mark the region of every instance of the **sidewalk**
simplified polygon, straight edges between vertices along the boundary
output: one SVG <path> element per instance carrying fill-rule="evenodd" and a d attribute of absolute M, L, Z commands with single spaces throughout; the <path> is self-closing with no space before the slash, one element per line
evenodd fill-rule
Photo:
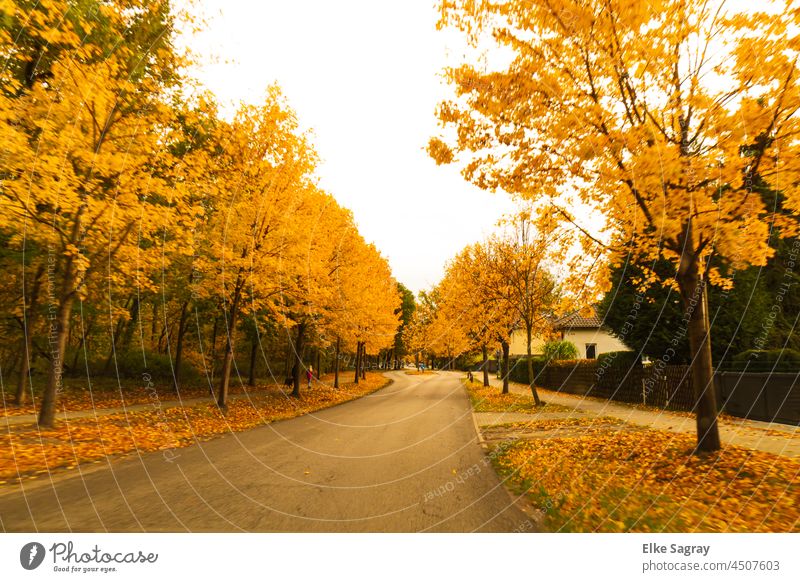
<path fill-rule="evenodd" d="M 595 400 L 577 395 L 565 394 L 539 388 L 538 392 L 543 401 L 572 408 L 574 412 L 596 416 L 612 417 L 634 425 L 680 433 L 694 433 L 696 429 L 694 416 L 666 411 L 643 410 L 623 403 Z M 719 421 L 720 437 L 724 444 L 730 444 L 792 458 L 800 458 L 800 427 L 742 419 L 723 419 Z M 520 413 L 507 414 L 499 413 L 476 414 L 476 421 L 480 427 L 524 420 L 527 416 Z M 531 395 L 528 385 L 510 383 L 510 391 L 519 394 Z M 490 384 L 498 388 L 502 388 L 502 381 L 494 377 L 490 377 Z"/>

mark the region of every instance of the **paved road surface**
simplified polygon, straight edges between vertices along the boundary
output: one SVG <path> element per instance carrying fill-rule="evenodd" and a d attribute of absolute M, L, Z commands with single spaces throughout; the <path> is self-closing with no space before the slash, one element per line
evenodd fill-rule
<path fill-rule="evenodd" d="M 463 531 L 531 531 L 527 518 L 512 502 L 477 443 L 468 401 L 456 375 L 410 376 L 393 371 L 394 384 L 369 396 L 307 416 L 231 435 L 176 451 L 181 456 L 168 463 L 160 452 L 144 454 L 63 474 L 0 490 L 0 529 L 7 531 L 366 531 L 370 532 Z"/>

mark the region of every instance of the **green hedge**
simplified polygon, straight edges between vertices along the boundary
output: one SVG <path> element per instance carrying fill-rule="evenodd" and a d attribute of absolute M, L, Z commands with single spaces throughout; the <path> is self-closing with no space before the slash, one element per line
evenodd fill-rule
<path fill-rule="evenodd" d="M 740 370 L 746 370 L 751 372 L 786 371 L 796 371 L 800 370 L 800 351 L 789 349 L 773 349 L 769 350 L 747 350 L 735 355 L 729 363 L 722 363 L 721 369 Z"/>
<path fill-rule="evenodd" d="M 526 384 L 530 384 L 527 368 L 527 357 L 520 357 L 510 362 L 510 369 L 509 378 L 512 382 L 516 382 Z M 540 375 L 547 361 L 543 356 L 532 356 L 534 378 Z"/>
<path fill-rule="evenodd" d="M 634 364 L 642 362 L 640 356 L 637 352 L 631 351 L 615 351 L 599 354 L 597 358 L 599 368 L 630 369 Z"/>
<path fill-rule="evenodd" d="M 596 360 L 576 359 L 550 360 L 541 355 L 533 356 L 533 373 L 538 385 L 544 385 L 546 374 L 545 367 L 557 369 L 566 368 L 589 367 L 617 370 L 626 372 L 636 363 L 641 363 L 640 357 L 636 352 L 628 351 L 601 353 Z M 529 384 L 527 369 L 527 357 L 521 357 L 511 361 L 509 377 L 511 381 L 525 384 Z M 609 377 L 616 377 L 618 374 L 609 374 Z"/>

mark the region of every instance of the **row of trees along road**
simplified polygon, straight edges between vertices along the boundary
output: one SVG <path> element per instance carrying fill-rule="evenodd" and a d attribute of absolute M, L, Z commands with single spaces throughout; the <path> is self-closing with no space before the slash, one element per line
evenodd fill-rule
<path fill-rule="evenodd" d="M 675 336 L 688 336 L 697 414 L 697 451 L 711 451 L 720 448 L 710 342 L 706 286 L 732 283 L 723 270 L 764 264 L 773 252 L 767 241 L 770 231 L 784 237 L 796 234 L 800 195 L 798 51 L 800 47 L 800 7 L 790 1 L 764 2 L 755 7 L 719 2 L 681 1 L 593 0 L 515 1 L 503 3 L 441 0 L 441 27 L 455 28 L 474 46 L 501 46 L 510 57 L 494 68 L 466 63 L 446 71 L 456 95 L 437 109 L 442 123 L 456 131 L 431 140 L 428 151 L 441 164 L 462 158 L 465 178 L 486 189 L 502 188 L 521 197 L 551 203 L 553 213 L 578 226 L 619 265 L 629 254 L 645 265 L 662 258 L 673 267 L 666 281 L 648 268 L 641 286 L 663 283 L 676 286 L 688 323 Z M 753 189 L 759 182 L 782 191 L 784 213 L 775 213 Z M 591 222 L 574 209 L 583 204 L 594 212 Z"/>
<path fill-rule="evenodd" d="M 175 47 L 177 16 L 167 0 L 97 0 L 32 2 L 19 0 L 3 3 L 0 36 L 4 60 L 0 114 L 4 145 L 0 165 L 0 258 L 2 262 L 3 370 L 18 366 L 17 403 L 22 404 L 31 387 L 31 362 L 36 356 L 47 362 L 47 379 L 40 406 L 39 425 L 52 426 L 65 367 L 73 371 L 100 361 L 105 372 L 120 368 L 135 339 L 140 341 L 140 370 L 166 356 L 178 390 L 187 359 L 215 380 L 212 389 L 221 408 L 226 406 L 239 334 L 251 340 L 250 383 L 259 345 L 286 355 L 286 370 L 293 370 L 293 394 L 299 395 L 305 345 L 313 340 L 316 350 L 336 348 L 335 368 L 343 351 L 373 354 L 392 348 L 398 328 L 401 296 L 385 259 L 359 235 L 350 213 L 316 185 L 316 154 L 277 87 L 269 87 L 261 105 L 243 105 L 230 121 L 221 117 L 212 98 L 196 90 L 182 72 L 190 62 Z"/>
<path fill-rule="evenodd" d="M 523 331 L 526 342 L 528 373 L 532 395 L 537 405 L 541 404 L 533 379 L 531 354 L 534 340 L 550 335 L 554 316 L 582 304 L 592 291 L 591 274 L 599 255 L 596 249 L 594 257 L 575 252 L 575 230 L 564 226 L 547 213 L 535 213 L 528 209 L 504 220 L 500 232 L 481 242 L 468 246 L 449 262 L 442 280 L 431 290 L 421 294 L 421 300 L 411 324 L 406 329 L 407 344 L 418 354 L 428 354 L 453 362 L 457 356 L 479 350 L 483 361 L 484 384 L 488 387 L 488 353 L 499 345 L 503 354 L 502 362 L 503 394 L 509 391 L 509 353 L 512 335 L 516 331 Z"/>

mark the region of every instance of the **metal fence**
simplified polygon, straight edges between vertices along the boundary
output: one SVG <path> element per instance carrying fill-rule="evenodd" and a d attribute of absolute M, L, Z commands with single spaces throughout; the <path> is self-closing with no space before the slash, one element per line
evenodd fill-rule
<path fill-rule="evenodd" d="M 554 361 L 546 365 L 539 363 L 533 367 L 536 386 L 567 393 L 591 396 L 629 403 L 637 403 L 670 410 L 693 411 L 695 402 L 690 367 L 686 365 L 664 365 L 601 366 L 597 360 Z M 800 372 L 715 372 L 715 388 L 720 409 L 732 415 L 751 419 L 800 425 Z M 512 380 L 527 383 L 527 368 L 524 360 L 517 360 L 510 373 Z"/>

